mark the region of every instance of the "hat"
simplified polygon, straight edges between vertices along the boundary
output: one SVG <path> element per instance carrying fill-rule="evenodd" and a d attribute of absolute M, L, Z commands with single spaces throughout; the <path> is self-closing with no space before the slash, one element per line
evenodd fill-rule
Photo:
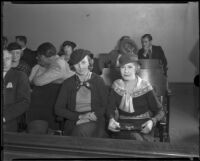
<path fill-rule="evenodd" d="M 65 41 L 62 46 L 65 47 L 67 45 L 72 47 L 73 50 L 76 46 L 77 45 L 73 42 L 69 41 Z"/>
<path fill-rule="evenodd" d="M 119 62 L 120 66 L 122 66 L 128 63 L 136 62 L 139 63 L 138 56 L 135 54 L 124 54 L 119 58 Z"/>
<path fill-rule="evenodd" d="M 7 48 L 9 50 L 7 51 L 17 50 L 21 50 L 22 48 L 21 47 L 18 43 L 14 42 L 13 42 L 9 44 Z"/>
<path fill-rule="evenodd" d="M 74 65 L 80 62 L 85 56 L 89 55 L 90 57 L 91 52 L 87 50 L 81 49 L 77 49 L 73 51 L 68 62 L 70 66 Z"/>

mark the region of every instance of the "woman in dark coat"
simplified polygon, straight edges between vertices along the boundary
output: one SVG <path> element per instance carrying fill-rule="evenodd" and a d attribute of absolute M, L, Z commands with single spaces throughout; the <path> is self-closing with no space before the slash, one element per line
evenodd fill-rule
<path fill-rule="evenodd" d="M 56 115 L 66 118 L 64 129 L 64 135 L 78 136 L 89 137 L 105 137 L 105 112 L 107 100 L 107 91 L 106 87 L 102 78 L 94 73 L 91 72 L 92 68 L 92 62 L 90 56 L 89 57 L 90 52 L 86 50 L 81 49 L 77 49 L 71 54 L 69 62 L 71 69 L 75 71 L 75 75 L 69 78 L 64 81 L 59 93 L 55 107 L 55 111 Z"/>
<path fill-rule="evenodd" d="M 108 129 L 114 133 L 114 137 L 118 138 L 129 139 L 134 139 L 144 141 L 153 141 L 153 132 L 152 130 L 156 123 L 164 117 L 164 113 L 163 108 L 156 96 L 150 83 L 144 80 L 137 75 L 140 66 L 139 65 L 137 55 L 132 55 L 126 54 L 128 55 L 122 55 L 119 60 L 120 70 L 121 75 L 123 79 L 118 79 L 113 83 L 109 99 L 108 111 L 109 123 Z M 117 109 L 119 116 L 115 118 L 115 110 Z"/>

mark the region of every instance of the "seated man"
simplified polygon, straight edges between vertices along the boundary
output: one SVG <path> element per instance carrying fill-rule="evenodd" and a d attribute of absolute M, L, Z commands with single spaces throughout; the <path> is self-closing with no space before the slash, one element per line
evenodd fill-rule
<path fill-rule="evenodd" d="M 56 54 L 56 48 L 50 43 L 47 42 L 40 45 L 37 50 L 38 56 L 38 63 L 37 65 L 33 67 L 31 74 L 29 78 L 30 82 L 33 84 L 33 88 L 31 96 L 31 103 L 28 118 L 29 121 L 38 120 L 44 120 L 48 122 L 50 128 L 53 129 L 58 129 L 58 124 L 56 124 L 55 120 L 54 109 L 53 111 L 54 106 L 60 87 L 64 80 L 73 75 L 74 73 L 69 68 L 69 66 L 67 62 Z"/>
<path fill-rule="evenodd" d="M 16 37 L 16 41 L 21 47 L 23 52 L 22 56 L 22 60 L 26 62 L 31 68 L 35 65 L 37 64 L 36 55 L 37 57 L 36 53 L 28 48 L 27 49 L 26 43 L 27 45 L 27 38 L 24 36 L 16 36 L 15 39 Z"/>
<path fill-rule="evenodd" d="M 15 43 L 10 43 L 7 48 L 8 50 L 12 55 L 12 67 L 19 71 L 20 71 L 24 72 L 28 77 L 30 75 L 31 69 L 30 67 L 25 61 L 21 60 L 21 55 L 22 57 L 23 52 L 21 48 L 21 46 L 14 42 Z"/>
<path fill-rule="evenodd" d="M 30 102 L 30 90 L 28 78 L 23 72 L 15 70 L 16 69 L 11 68 L 12 55 L 7 50 L 3 50 L 3 64 L 4 62 L 3 76 L 4 80 L 3 85 L 3 95 L 4 99 L 3 108 L 3 128 L 5 131 L 9 131 L 16 132 L 17 130 L 18 120 L 20 116 L 28 110 Z"/>
<path fill-rule="evenodd" d="M 159 59 L 160 63 L 163 65 L 164 75 L 168 76 L 167 75 L 167 60 L 164 53 L 163 49 L 159 46 L 152 45 L 152 36 L 150 34 L 147 34 L 143 35 L 141 39 L 142 47 L 138 52 L 138 58 L 141 59 Z"/>

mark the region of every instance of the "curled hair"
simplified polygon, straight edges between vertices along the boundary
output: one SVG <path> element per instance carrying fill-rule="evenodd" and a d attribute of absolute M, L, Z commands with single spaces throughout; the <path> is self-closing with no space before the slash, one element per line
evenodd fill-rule
<path fill-rule="evenodd" d="M 89 64 L 88 68 L 91 72 L 93 68 L 93 60 L 91 56 L 92 55 L 86 55 L 88 59 Z M 72 71 L 76 71 L 74 65 L 69 65 L 69 66 Z"/>

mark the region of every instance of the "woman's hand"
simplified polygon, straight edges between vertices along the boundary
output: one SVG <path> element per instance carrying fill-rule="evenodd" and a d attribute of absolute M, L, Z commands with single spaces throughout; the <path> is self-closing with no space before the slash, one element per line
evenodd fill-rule
<path fill-rule="evenodd" d="M 115 132 L 119 132 L 120 130 L 116 128 L 120 128 L 120 127 L 119 123 L 112 118 L 111 118 L 109 122 L 108 129 L 111 131 Z"/>
<path fill-rule="evenodd" d="M 97 118 L 94 112 L 90 112 L 83 114 L 79 115 L 79 119 L 88 119 L 92 121 L 96 121 L 97 119 Z"/>
<path fill-rule="evenodd" d="M 148 120 L 148 121 L 143 124 L 142 123 L 142 128 L 141 132 L 147 134 L 152 130 L 153 125 L 153 121 L 152 120 Z"/>

